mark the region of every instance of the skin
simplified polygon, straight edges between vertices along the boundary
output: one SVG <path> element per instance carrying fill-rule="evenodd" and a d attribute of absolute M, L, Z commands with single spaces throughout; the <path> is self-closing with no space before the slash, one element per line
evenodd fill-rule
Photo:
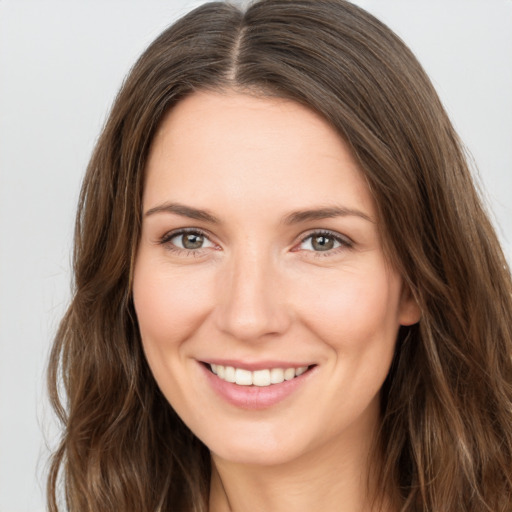
<path fill-rule="evenodd" d="M 230 91 L 195 93 L 182 101 L 164 118 L 150 149 L 143 199 L 143 228 L 134 271 L 134 301 L 145 353 L 159 387 L 186 424 L 209 448 L 213 457 L 210 511 L 369 510 L 367 500 L 371 445 L 379 420 L 379 391 L 391 365 L 398 327 L 419 321 L 419 309 L 384 256 L 375 205 L 364 178 L 346 144 L 324 120 L 306 107 L 287 100 L 249 96 Z M 204 362 L 217 358 L 244 361 L 291 361 L 314 366 L 293 393 L 272 406 L 256 410 L 234 406 L 216 393 L 205 376 Z M 184 239 L 178 230 L 191 228 L 204 234 L 197 249 L 181 249 Z M 217 219 L 192 219 L 184 209 L 170 211 L 164 207 L 172 203 L 207 211 Z M 295 211 L 341 208 L 343 215 L 294 216 L 295 222 L 286 222 Z M 323 231 L 328 250 L 319 250 L 318 237 Z"/>

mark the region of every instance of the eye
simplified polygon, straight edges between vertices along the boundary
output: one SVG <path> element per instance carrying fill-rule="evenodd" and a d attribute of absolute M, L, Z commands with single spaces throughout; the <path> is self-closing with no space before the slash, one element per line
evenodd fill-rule
<path fill-rule="evenodd" d="M 348 239 L 330 232 L 316 232 L 309 235 L 301 241 L 298 247 L 299 250 L 302 250 L 318 252 L 325 252 L 334 251 L 337 249 L 344 247 L 351 247 L 352 243 Z"/>
<path fill-rule="evenodd" d="M 168 244 L 173 250 L 182 250 L 195 251 L 206 248 L 215 247 L 215 245 L 209 240 L 205 234 L 197 230 L 180 230 L 182 231 L 169 233 L 162 238 L 161 243 L 164 244 Z"/>

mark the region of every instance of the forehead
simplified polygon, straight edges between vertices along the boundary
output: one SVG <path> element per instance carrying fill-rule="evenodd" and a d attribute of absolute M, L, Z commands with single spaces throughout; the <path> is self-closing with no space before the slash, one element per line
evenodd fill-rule
<path fill-rule="evenodd" d="M 276 98 L 264 98 L 231 92 L 220 93 L 208 92 L 196 92 L 178 103 L 164 118 L 153 141 L 147 165 L 144 198 L 145 207 L 162 200 L 189 200 L 227 207 L 225 201 L 246 203 L 250 200 L 269 205 L 285 204 L 291 208 L 302 208 L 321 203 L 343 203 L 344 207 L 364 208 L 373 217 L 374 205 L 364 177 L 346 143 L 324 119 L 310 109 L 292 101 Z"/>

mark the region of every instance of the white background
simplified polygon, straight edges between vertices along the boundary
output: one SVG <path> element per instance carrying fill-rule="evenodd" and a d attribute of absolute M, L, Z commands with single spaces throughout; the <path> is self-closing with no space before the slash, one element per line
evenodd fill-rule
<path fill-rule="evenodd" d="M 90 153 L 121 80 L 142 50 L 173 20 L 201 2 L 181 0 L 0 0 L 0 512 L 31 512 L 44 510 L 44 474 L 48 453 L 45 438 L 51 443 L 56 430 L 45 396 L 44 372 L 49 346 L 69 296 L 70 272 L 69 268 L 74 214 L 80 182 Z M 361 0 L 357 2 L 389 24 L 412 48 L 429 73 L 455 125 L 475 160 L 504 245 L 512 261 L 512 38 L 512 0 Z"/>

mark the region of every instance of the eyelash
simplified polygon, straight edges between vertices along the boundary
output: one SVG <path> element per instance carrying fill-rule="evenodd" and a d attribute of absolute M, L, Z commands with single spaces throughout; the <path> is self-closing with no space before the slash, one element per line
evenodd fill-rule
<path fill-rule="evenodd" d="M 333 256 L 344 250 L 353 248 L 353 241 L 346 237 L 331 231 L 325 230 L 318 230 L 309 233 L 301 238 L 300 242 L 296 245 L 301 245 L 309 239 L 312 239 L 316 237 L 323 237 L 331 239 L 340 244 L 339 247 L 324 251 L 305 251 L 312 253 L 314 257 L 328 257 Z"/>
<path fill-rule="evenodd" d="M 334 232 L 326 230 L 317 230 L 309 233 L 302 237 L 295 247 L 302 245 L 309 239 L 316 237 L 325 237 L 331 239 L 340 244 L 338 247 L 324 251 L 319 251 L 307 250 L 304 252 L 313 253 L 313 257 L 327 257 L 332 256 L 343 250 L 352 249 L 354 244 L 348 237 L 340 235 Z M 159 244 L 165 246 L 170 251 L 188 256 L 192 256 L 196 257 L 202 255 L 203 251 L 209 248 L 187 249 L 178 247 L 170 242 L 173 238 L 189 234 L 200 236 L 210 241 L 210 236 L 205 232 L 197 228 L 186 228 L 167 233 L 159 240 Z M 293 249 L 294 252 L 298 252 L 301 249 Z"/>
<path fill-rule="evenodd" d="M 192 249 L 180 248 L 170 242 L 173 238 L 189 234 L 203 237 L 208 240 L 210 240 L 210 236 L 205 232 L 197 228 L 185 228 L 176 231 L 172 231 L 167 233 L 159 240 L 159 244 L 166 246 L 166 249 L 172 252 L 183 254 L 186 256 L 191 256 L 196 257 L 201 255 L 206 248 Z"/>

